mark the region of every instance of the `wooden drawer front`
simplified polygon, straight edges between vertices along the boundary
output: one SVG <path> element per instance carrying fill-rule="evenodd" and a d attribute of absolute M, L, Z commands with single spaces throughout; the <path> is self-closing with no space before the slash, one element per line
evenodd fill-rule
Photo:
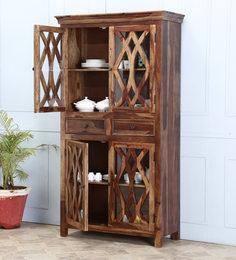
<path fill-rule="evenodd" d="M 105 121 L 103 120 L 88 120 L 82 119 L 68 118 L 66 121 L 66 133 L 73 134 L 85 134 L 83 135 L 90 134 L 99 134 L 97 135 L 105 134 Z"/>
<path fill-rule="evenodd" d="M 155 127 L 154 120 L 142 121 L 144 120 L 113 120 L 112 129 L 113 134 L 116 135 L 126 135 L 145 136 L 154 136 L 155 132 Z"/>

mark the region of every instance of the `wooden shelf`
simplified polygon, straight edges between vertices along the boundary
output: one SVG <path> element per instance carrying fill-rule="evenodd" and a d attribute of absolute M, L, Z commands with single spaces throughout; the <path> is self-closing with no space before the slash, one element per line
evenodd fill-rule
<path fill-rule="evenodd" d="M 134 68 L 134 71 L 144 71 L 147 69 L 145 68 Z M 130 71 L 130 69 L 117 69 L 120 71 Z"/>
<path fill-rule="evenodd" d="M 78 68 L 76 69 L 68 69 L 68 71 L 75 72 L 106 72 L 111 70 L 108 68 Z"/>
<path fill-rule="evenodd" d="M 133 186 L 136 187 L 141 188 L 145 188 L 145 185 L 143 183 L 135 184 L 135 182 Z M 130 184 L 125 182 L 121 182 L 120 181 L 119 186 L 126 187 L 130 186 L 128 185 Z"/>
<path fill-rule="evenodd" d="M 108 185 L 108 182 L 105 181 L 97 182 L 94 181 L 94 182 L 89 181 L 89 184 L 96 185 Z M 142 183 L 138 184 L 135 184 L 132 186 L 140 188 L 145 188 L 145 185 Z M 128 187 L 129 185 L 129 183 L 124 182 L 120 182 L 119 185 L 120 186 L 124 187 Z"/>
<path fill-rule="evenodd" d="M 89 180 L 89 184 L 94 185 L 108 185 L 108 182 L 103 181 L 99 182 L 92 181 L 94 182 L 90 181 Z"/>
<path fill-rule="evenodd" d="M 76 68 L 74 69 L 68 69 L 68 71 L 77 72 L 104 72 L 112 70 L 109 68 Z M 144 71 L 147 69 L 145 68 L 134 68 L 134 71 Z M 122 71 L 126 72 L 131 70 L 129 69 L 118 69 L 120 71 Z"/>

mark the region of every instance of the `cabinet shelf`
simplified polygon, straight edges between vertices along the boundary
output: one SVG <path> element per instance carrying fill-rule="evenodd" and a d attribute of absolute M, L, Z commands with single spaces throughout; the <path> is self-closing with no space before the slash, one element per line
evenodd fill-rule
<path fill-rule="evenodd" d="M 134 68 L 134 71 L 144 71 L 147 69 L 145 68 Z M 117 69 L 120 71 L 130 71 L 130 69 Z"/>
<path fill-rule="evenodd" d="M 107 186 L 109 185 L 108 182 L 104 181 L 98 182 L 93 182 L 89 181 L 89 184 L 94 185 L 107 185 Z M 133 187 L 141 188 L 145 188 L 145 185 L 142 183 L 138 184 L 134 184 Z M 126 187 L 130 186 L 129 185 L 129 183 L 121 182 L 120 181 L 119 186 Z"/>
<path fill-rule="evenodd" d="M 107 72 L 112 70 L 109 68 L 76 68 L 74 69 L 68 69 L 68 71 L 75 72 Z M 144 71 L 147 69 L 143 68 L 134 68 L 134 71 Z M 117 70 L 127 72 L 131 70 L 129 69 L 119 69 Z"/>
<path fill-rule="evenodd" d="M 96 181 L 92 182 L 94 181 L 89 181 L 89 184 L 94 185 L 108 185 L 108 182 L 103 181 L 99 182 L 94 182 Z"/>
<path fill-rule="evenodd" d="M 76 69 L 68 69 L 68 71 L 75 72 L 106 72 L 110 71 L 110 68 L 78 68 Z"/>

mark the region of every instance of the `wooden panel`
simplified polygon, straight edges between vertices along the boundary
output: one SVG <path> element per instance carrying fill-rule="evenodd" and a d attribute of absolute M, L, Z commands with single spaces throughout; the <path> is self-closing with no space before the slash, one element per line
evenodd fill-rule
<path fill-rule="evenodd" d="M 62 26 L 79 27 L 101 26 L 118 25 L 142 24 L 155 23 L 161 20 L 168 20 L 173 21 L 178 23 L 182 23 L 184 15 L 179 14 L 171 12 L 163 11 L 155 11 L 153 12 L 147 12 L 125 13 L 106 14 L 88 15 L 77 15 L 57 16 L 58 21 Z"/>
<path fill-rule="evenodd" d="M 80 142 L 68 140 L 67 139 L 65 149 L 66 147 L 66 159 L 65 190 L 65 199 L 66 215 L 66 219 L 67 223 L 80 229 L 86 231 L 88 230 L 88 144 Z"/>
<path fill-rule="evenodd" d="M 109 224 L 129 229 L 150 231 L 154 231 L 154 179 L 154 144 L 145 144 L 112 142 L 109 152 L 109 171 L 110 177 L 109 181 L 110 185 L 109 190 Z M 138 171 L 141 177 L 143 186 L 141 187 L 135 187 L 135 173 Z M 124 176 L 127 172 L 129 179 L 129 184 L 125 187 L 121 185 L 124 181 Z"/>
<path fill-rule="evenodd" d="M 154 136 L 155 134 L 155 128 L 154 121 L 150 121 L 126 120 L 113 120 L 112 123 L 112 134 L 115 135 L 120 135 L 147 136 Z"/>
<path fill-rule="evenodd" d="M 89 184 L 89 224 L 99 224 L 97 223 L 103 224 L 107 224 L 108 222 L 108 189 L 107 185 L 103 185 L 97 184 L 91 183 L 93 184 Z"/>
<path fill-rule="evenodd" d="M 155 37 L 156 25 L 142 26 L 124 26 L 110 27 L 110 47 L 109 64 L 111 68 L 109 79 L 111 90 L 110 89 L 111 110 L 125 110 L 123 111 L 131 110 L 145 112 L 155 112 L 155 79 L 154 75 L 155 63 Z M 124 67 L 125 62 L 128 63 L 128 67 Z"/>
<path fill-rule="evenodd" d="M 63 111 L 65 110 L 64 97 L 65 96 L 64 79 L 65 75 L 64 66 L 62 59 L 62 53 L 65 47 L 65 43 L 64 36 L 65 30 L 61 28 L 55 27 L 42 26 L 36 25 L 34 28 L 34 96 L 35 112 L 46 112 Z"/>
<path fill-rule="evenodd" d="M 77 133 L 83 135 L 87 135 L 89 134 L 94 135 L 98 134 L 97 135 L 105 134 L 105 121 L 103 120 L 87 120 L 83 119 L 67 118 L 66 121 L 66 133 L 73 134 L 73 133 L 76 134 Z"/>
<path fill-rule="evenodd" d="M 149 237 L 153 237 L 154 233 L 149 231 L 141 230 L 127 229 L 129 228 L 123 227 L 123 228 L 119 226 L 113 225 L 114 226 L 101 225 L 97 225 L 89 224 L 88 229 L 90 231 L 101 232 L 106 233 L 123 234 L 133 236 Z"/>
<path fill-rule="evenodd" d="M 160 136 L 156 129 L 157 140 L 160 144 L 156 148 L 157 171 L 161 173 L 160 175 L 156 175 L 156 203 L 157 207 L 156 214 L 156 227 L 158 231 L 156 235 L 155 244 L 157 246 L 161 246 L 162 242 L 162 238 L 166 235 L 171 234 L 172 239 L 178 239 L 180 230 L 180 50 L 181 26 L 175 23 L 163 21 L 157 25 L 157 59 L 158 79 L 160 90 L 157 97 L 157 103 L 159 103 L 160 115 Z"/>

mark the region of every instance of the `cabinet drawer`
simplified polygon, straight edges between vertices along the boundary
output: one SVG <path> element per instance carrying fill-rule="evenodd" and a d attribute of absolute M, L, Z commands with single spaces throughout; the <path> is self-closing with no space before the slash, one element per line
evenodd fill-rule
<path fill-rule="evenodd" d="M 105 134 L 105 121 L 103 120 L 90 120 L 74 118 L 70 118 L 66 119 L 66 133 L 73 134 L 85 134 L 83 135 L 90 134 L 99 134 L 97 135 Z"/>
<path fill-rule="evenodd" d="M 154 120 L 142 121 L 144 120 L 118 120 L 114 119 L 112 125 L 112 133 L 115 135 L 126 135 L 145 136 L 154 136 L 155 132 L 155 125 Z"/>

